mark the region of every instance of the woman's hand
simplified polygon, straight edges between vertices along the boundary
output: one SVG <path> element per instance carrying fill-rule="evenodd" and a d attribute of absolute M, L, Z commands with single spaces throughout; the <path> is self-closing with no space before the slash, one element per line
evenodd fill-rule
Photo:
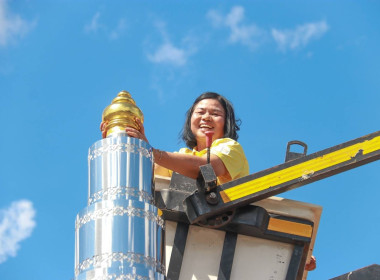
<path fill-rule="evenodd" d="M 145 132 L 144 127 L 140 119 L 136 118 L 135 119 L 136 123 L 140 126 L 140 130 L 135 129 L 130 127 L 127 127 L 125 130 L 128 136 L 140 139 L 148 143 L 149 143 L 145 135 Z M 100 125 L 100 129 L 102 133 L 102 138 L 106 138 L 107 134 L 107 126 L 108 122 L 104 121 L 102 121 Z"/>
<path fill-rule="evenodd" d="M 102 133 L 102 138 L 106 138 L 107 133 L 107 129 L 106 129 L 108 122 L 102 121 L 100 125 L 100 129 Z"/>
<path fill-rule="evenodd" d="M 314 270 L 316 267 L 316 258 L 313 256 L 311 256 L 310 262 L 306 264 L 305 269 L 305 270 L 310 271 Z"/>
<path fill-rule="evenodd" d="M 136 118 L 135 119 L 136 123 L 140 126 L 140 130 L 135 129 L 131 127 L 127 127 L 125 130 L 128 136 L 140 139 L 148 143 L 149 143 L 145 135 L 145 130 L 143 125 L 140 119 Z"/>

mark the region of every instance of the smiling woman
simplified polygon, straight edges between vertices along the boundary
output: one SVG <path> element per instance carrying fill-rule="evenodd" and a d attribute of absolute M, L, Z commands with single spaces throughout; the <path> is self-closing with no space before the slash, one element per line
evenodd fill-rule
<path fill-rule="evenodd" d="M 247 160 L 242 147 L 237 141 L 239 126 L 236 121 L 233 106 L 225 97 L 213 92 L 206 92 L 199 96 L 187 112 L 186 119 L 182 132 L 182 137 L 188 148 L 183 148 L 178 152 L 174 153 L 153 149 L 155 165 L 155 174 L 170 177 L 173 171 L 192 178 L 196 178 L 199 173 L 199 167 L 207 163 L 207 155 L 206 134 L 212 133 L 212 141 L 210 149 L 210 162 L 218 179 L 218 183 L 222 184 L 241 177 L 249 175 L 249 168 Z M 140 130 L 130 127 L 125 128 L 128 136 L 141 139 L 149 143 L 145 135 L 144 126 L 140 120 L 136 118 L 136 122 L 140 125 Z"/>
<path fill-rule="evenodd" d="M 218 100 L 214 99 L 203 99 L 196 104 L 193 112 L 190 119 L 191 127 L 191 131 L 194 136 L 196 140 L 197 145 L 196 146 L 198 151 L 206 148 L 206 136 L 207 132 L 211 132 L 213 140 L 215 140 L 224 137 L 225 112 L 224 108 Z"/>

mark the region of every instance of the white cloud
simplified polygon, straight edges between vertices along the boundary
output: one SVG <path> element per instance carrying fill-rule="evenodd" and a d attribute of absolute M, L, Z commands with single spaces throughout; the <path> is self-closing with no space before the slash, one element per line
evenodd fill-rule
<path fill-rule="evenodd" d="M 35 215 L 35 209 L 34 209 L 31 201 L 27 200 L 20 200 L 12 203 L 8 209 L 0 209 L 0 263 L 4 262 L 10 257 L 16 257 L 17 251 L 20 247 L 19 243 L 30 236 L 36 224 L 34 219 Z"/>
<path fill-rule="evenodd" d="M 317 22 L 308 23 L 298 26 L 293 30 L 282 30 L 272 29 L 272 35 L 278 46 L 280 50 L 285 51 L 290 48 L 291 50 L 306 46 L 311 40 L 320 38 L 328 31 L 329 27 L 325 20 Z"/>
<path fill-rule="evenodd" d="M 92 17 L 91 21 L 84 26 L 84 30 L 87 32 L 97 32 L 101 26 L 99 23 L 100 12 L 98 12 Z"/>
<path fill-rule="evenodd" d="M 111 39 L 118 39 L 121 33 L 125 30 L 127 26 L 126 24 L 126 20 L 122 18 L 122 19 L 119 20 L 117 27 L 113 30 L 111 31 L 110 35 L 109 35 Z"/>
<path fill-rule="evenodd" d="M 186 54 L 185 51 L 172 45 L 170 42 L 166 42 L 159 46 L 157 50 L 156 50 L 154 54 L 148 54 L 148 59 L 153 62 L 156 63 L 167 63 L 179 66 L 185 65 L 187 60 Z"/>
<path fill-rule="evenodd" d="M 102 24 L 100 20 L 101 14 L 100 12 L 96 12 L 92 18 L 84 27 L 84 31 L 87 33 L 98 33 L 104 34 L 110 38 L 108 39 L 114 40 L 118 39 L 126 29 L 127 26 L 126 21 L 124 18 L 119 19 L 117 25 L 113 28 L 109 28 L 109 26 Z"/>
<path fill-rule="evenodd" d="M 12 14 L 8 9 L 7 5 L 6 0 L 0 0 L 0 46 L 6 46 L 10 42 L 14 40 L 15 38 L 24 36 L 30 29 L 34 27 L 35 22 L 28 22 L 23 19 L 17 14 Z"/>
<path fill-rule="evenodd" d="M 218 11 L 214 10 L 210 10 L 207 14 L 207 16 L 211 21 L 214 27 L 221 27 L 223 24 L 223 17 Z"/>
<path fill-rule="evenodd" d="M 207 13 L 207 17 L 210 19 L 214 27 L 226 27 L 230 29 L 229 41 L 232 43 L 240 43 L 249 47 L 255 49 L 259 46 L 263 38 L 264 31 L 254 24 L 243 24 L 244 16 L 245 11 L 243 7 L 239 6 L 234 6 L 231 10 L 226 16 L 224 16 L 216 10 L 211 10 Z"/>
<path fill-rule="evenodd" d="M 197 51 L 197 50 L 193 43 L 193 39 L 190 37 L 186 37 L 182 38 L 181 42 L 185 47 L 176 46 L 170 41 L 168 33 L 166 31 L 166 27 L 165 23 L 160 21 L 161 22 L 156 22 L 156 27 L 157 27 L 163 41 L 163 43 L 156 47 L 154 52 L 147 55 L 148 60 L 154 63 L 166 64 L 171 65 L 178 66 L 182 66 L 186 65 L 189 57 Z"/>

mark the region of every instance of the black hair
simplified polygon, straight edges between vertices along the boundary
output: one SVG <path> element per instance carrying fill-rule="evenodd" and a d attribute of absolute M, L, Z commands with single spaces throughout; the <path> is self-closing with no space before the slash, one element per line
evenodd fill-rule
<path fill-rule="evenodd" d="M 218 100 L 224 109 L 225 113 L 224 136 L 226 138 L 230 138 L 236 140 L 238 139 L 238 135 L 237 131 L 239 131 L 241 122 L 239 119 L 235 119 L 235 115 L 234 110 L 232 103 L 223 96 L 217 93 L 213 92 L 205 92 L 198 97 L 194 102 L 190 109 L 187 111 L 186 116 L 185 122 L 181 133 L 181 137 L 187 146 L 192 149 L 197 146 L 197 142 L 191 130 L 191 117 L 195 107 L 201 100 L 208 99 L 213 99 Z"/>

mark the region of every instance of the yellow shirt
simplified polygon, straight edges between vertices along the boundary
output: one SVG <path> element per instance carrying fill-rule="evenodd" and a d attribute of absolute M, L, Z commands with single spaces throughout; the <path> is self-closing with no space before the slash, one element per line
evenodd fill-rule
<path fill-rule="evenodd" d="M 248 162 L 244 153 L 242 146 L 236 141 L 232 139 L 228 138 L 220 138 L 213 142 L 210 149 L 210 153 L 217 156 L 221 159 L 229 173 L 230 176 L 218 176 L 218 184 L 223 184 L 236 179 L 249 175 L 249 167 Z M 207 149 L 205 149 L 198 151 L 195 149 L 191 150 L 187 148 L 183 148 L 179 150 L 179 153 L 185 154 L 189 154 L 201 157 L 207 154 Z M 172 172 L 169 170 L 169 174 L 171 177 Z"/>

